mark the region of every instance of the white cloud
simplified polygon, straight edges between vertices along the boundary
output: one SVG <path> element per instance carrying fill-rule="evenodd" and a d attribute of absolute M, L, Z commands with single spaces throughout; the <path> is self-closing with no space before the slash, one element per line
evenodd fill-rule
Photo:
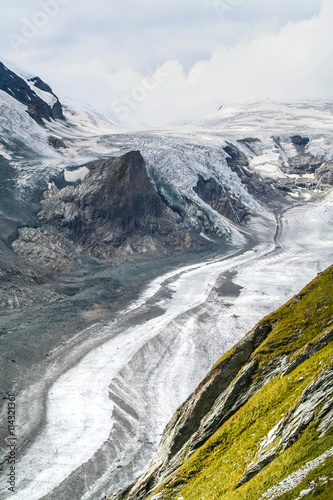
<path fill-rule="evenodd" d="M 333 18 L 333 4 L 326 0 L 319 15 L 306 20 L 289 22 L 276 34 L 260 34 L 246 42 L 242 42 L 232 47 L 222 44 L 214 50 L 209 60 L 196 62 L 187 75 L 178 61 L 168 61 L 161 65 L 159 70 L 164 76 L 150 89 L 145 90 L 144 79 L 150 77 L 147 71 L 139 72 L 126 68 L 113 73 L 109 71 L 108 56 L 104 54 L 92 62 L 90 66 L 67 66 L 62 69 L 63 75 L 71 73 L 89 80 L 89 73 L 93 73 L 104 85 L 104 94 L 92 97 L 96 106 L 121 123 L 133 127 L 154 125 L 159 126 L 171 122 L 190 120 L 215 110 L 224 102 L 249 100 L 267 97 L 282 99 L 293 99 L 311 97 L 327 97 L 332 95 L 331 87 L 333 72 L 332 58 L 333 36 L 332 24 Z"/>
<path fill-rule="evenodd" d="M 220 19 L 215 10 L 213 2 L 198 0 L 162 0 L 154 5 L 146 0 L 138 4 L 130 0 L 97 0 L 93 3 L 82 0 L 69 0 L 45 28 L 40 30 L 14 59 L 32 71 L 37 71 L 61 94 L 72 95 L 88 102 L 121 124 L 134 127 L 149 126 L 161 126 L 166 123 L 190 120 L 214 111 L 224 102 L 249 100 L 265 97 L 284 99 L 331 96 L 332 78 L 333 4 L 332 0 L 272 0 L 268 3 L 261 0 L 245 0 L 230 4 L 235 6 Z M 33 10 L 28 12 L 25 4 L 25 15 L 32 18 Z M 23 0 L 13 0 L 13 4 L 21 5 Z M 10 19 L 13 26 L 12 13 Z"/>

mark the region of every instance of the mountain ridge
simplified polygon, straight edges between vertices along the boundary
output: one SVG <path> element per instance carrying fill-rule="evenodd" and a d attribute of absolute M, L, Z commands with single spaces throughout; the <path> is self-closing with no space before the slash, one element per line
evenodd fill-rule
<path fill-rule="evenodd" d="M 139 494 L 150 493 L 149 486 L 158 486 L 181 462 L 187 481 L 177 478 L 177 487 L 192 488 L 191 477 L 214 491 L 213 480 L 202 479 L 196 467 L 188 472 L 187 467 L 219 431 L 221 406 L 230 417 L 222 426 L 229 426 L 272 382 L 260 389 L 260 382 L 271 377 L 285 359 L 280 354 L 301 336 L 310 350 L 311 345 L 299 331 L 292 330 L 290 341 L 283 338 L 274 364 L 259 349 L 276 334 L 276 327 L 269 323 L 261 329 L 255 329 L 256 322 L 281 304 L 332 262 L 333 123 L 331 103 L 304 101 L 298 104 L 258 102 L 235 112 L 227 108 L 200 122 L 170 130 L 130 131 L 118 127 L 88 106 L 78 106 L 60 98 L 64 119 L 41 118 L 40 124 L 27 113 L 27 105 L 0 89 L 0 300 L 1 318 L 0 343 L 3 356 L 4 391 L 18 394 L 18 466 L 30 473 L 31 479 L 18 478 L 18 500 L 37 499 L 42 495 L 50 500 L 66 500 L 70 497 L 97 500 L 109 492 L 129 484 L 149 465 L 163 428 L 178 406 L 174 431 L 164 437 L 161 456 L 165 461 L 137 485 Z M 265 447 L 242 469 L 230 470 L 230 493 L 244 479 L 236 494 L 248 489 L 278 458 L 279 446 L 273 462 Z M 17 75 L 50 110 L 56 101 L 50 87 L 35 76 L 11 69 Z M 62 386 L 63 375 L 71 377 L 82 412 L 74 404 L 71 425 L 64 425 L 69 434 L 58 433 L 58 423 L 67 412 L 66 398 L 73 393 Z M 200 387 L 196 400 L 187 399 L 212 365 L 250 328 L 254 329 L 244 342 L 223 358 Z M 74 376 L 88 352 L 100 362 L 98 371 L 94 362 L 83 370 L 87 386 Z M 57 453 L 47 456 L 37 450 L 49 446 L 48 435 L 57 441 Z M 55 428 L 44 418 L 46 410 L 51 411 L 53 401 Z M 91 393 L 104 402 L 91 413 Z M 322 391 L 318 385 L 304 394 L 304 401 Z M 50 480 L 40 482 L 36 459 Z M 316 343 L 322 354 L 329 330 Z M 53 383 L 62 395 L 58 401 L 49 389 Z M 306 345 L 297 359 L 308 364 Z M 102 444 L 90 439 L 90 429 L 95 430 Z M 89 432 L 71 436 L 82 424 Z M 92 455 L 84 456 L 83 438 Z M 322 383 L 325 387 L 331 380 L 323 373 Z M 258 436 L 269 442 L 274 433 Z M 258 377 L 257 369 L 272 367 Z M 284 432 L 289 424 L 280 415 Z M 223 370 L 229 370 L 229 379 L 223 379 Z M 172 498 L 173 491 L 167 482 L 166 490 Z M 62 454 L 68 443 L 72 453 Z M 244 402 L 236 398 L 242 389 Z M 98 411 L 108 408 L 102 419 Z M 57 468 L 58 482 L 51 476 Z M 190 493 L 197 500 L 195 487 Z M 99 377 L 90 377 L 89 369 Z M 255 439 L 250 444 L 257 450 Z"/>
<path fill-rule="evenodd" d="M 174 499 L 179 497 L 190 500 L 200 497 L 209 499 L 226 498 L 239 499 L 278 498 L 268 491 L 279 491 L 278 486 L 286 474 L 283 469 L 276 468 L 274 479 L 265 471 L 270 465 L 283 460 L 282 455 L 290 449 L 299 450 L 290 452 L 287 459 L 290 463 L 288 474 L 295 474 L 301 465 L 317 458 L 326 451 L 333 450 L 333 401 L 330 394 L 333 384 L 333 342 L 333 305 L 332 301 L 333 267 L 329 267 L 284 306 L 264 319 L 235 346 L 216 363 L 211 371 L 194 392 L 179 408 L 165 430 L 153 461 L 147 471 L 129 491 L 112 495 L 109 499 Z M 306 481 L 306 473 L 286 491 L 296 490 L 301 492 L 300 484 L 310 487 L 309 491 L 321 499 L 328 499 L 332 474 L 321 480 Z M 250 437 L 251 444 L 236 457 L 237 472 L 220 471 L 221 464 L 229 461 L 234 449 L 242 448 L 241 441 L 243 433 L 249 434 L 259 427 L 256 434 L 257 447 Z M 312 432 L 312 448 L 310 453 L 303 439 Z M 275 416 L 280 411 L 281 416 L 270 418 L 267 397 Z M 302 455 L 301 462 L 293 460 L 293 453 Z M 299 446 L 305 447 L 310 456 L 300 453 Z M 328 454 L 327 459 L 319 460 L 319 466 L 331 461 Z M 296 388 L 296 396 L 290 400 L 290 392 Z M 262 470 L 266 480 L 256 479 Z M 242 422 L 242 418 L 246 418 L 237 431 L 237 421 Z M 227 478 L 228 473 L 238 480 Z M 261 421 L 261 426 L 255 422 L 257 418 Z M 277 394 L 284 387 L 282 396 Z"/>
<path fill-rule="evenodd" d="M 50 121 L 50 119 L 64 119 L 62 111 L 62 107 L 57 97 L 52 91 L 51 87 L 43 82 L 39 77 L 33 77 L 26 80 L 19 76 L 8 68 L 0 61 L 0 89 L 13 97 L 21 103 L 27 106 L 27 112 L 39 125 L 43 125 L 45 120 Z"/>

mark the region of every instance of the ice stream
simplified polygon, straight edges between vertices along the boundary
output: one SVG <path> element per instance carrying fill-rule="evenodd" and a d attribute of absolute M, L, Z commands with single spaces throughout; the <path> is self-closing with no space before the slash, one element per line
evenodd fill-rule
<path fill-rule="evenodd" d="M 8 493 L 5 481 L 1 482 L 1 497 L 16 500 L 27 500 L 80 498 L 84 500 L 100 499 L 104 495 L 134 479 L 149 463 L 160 434 L 176 408 L 198 384 L 214 361 L 243 336 L 263 316 L 281 305 L 321 271 L 332 263 L 333 247 L 333 204 L 300 206 L 290 210 L 282 217 L 278 245 L 271 243 L 220 260 L 189 266 L 169 274 L 152 283 L 140 300 L 120 316 L 119 322 L 102 327 L 117 335 L 91 351 L 75 366 L 57 379 L 48 393 L 46 420 L 38 435 L 17 462 L 16 494 Z M 163 314 L 135 326 L 124 328 L 124 319 L 142 307 L 147 307 L 144 298 L 163 309 Z M 239 287 L 240 293 L 223 293 L 223 273 L 233 272 L 233 283 Z M 75 480 L 83 475 L 83 492 L 78 496 L 73 495 Z M 156 292 L 162 290 L 167 292 L 162 300 Z M 218 284 L 221 293 L 214 288 Z"/>

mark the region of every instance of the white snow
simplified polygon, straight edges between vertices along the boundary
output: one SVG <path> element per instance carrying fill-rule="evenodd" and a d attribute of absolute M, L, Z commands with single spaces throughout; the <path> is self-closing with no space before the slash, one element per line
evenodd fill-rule
<path fill-rule="evenodd" d="M 285 176 L 279 167 L 280 158 L 280 154 L 272 151 L 268 151 L 261 155 L 253 157 L 250 162 L 250 166 L 256 171 L 264 178 L 268 177 L 269 178 L 277 179 Z"/>
<path fill-rule="evenodd" d="M 212 288 L 219 273 L 230 265 L 223 261 L 200 266 L 192 271 L 180 273 L 175 284 L 168 287 L 174 291 L 165 314 L 141 326 L 131 328 L 87 355 L 77 366 L 60 377 L 50 390 L 47 403 L 48 409 L 46 420 L 46 426 L 24 456 L 19 460 L 18 467 L 25 471 L 24 479 L 17 483 L 17 494 L 12 497 L 16 499 L 38 499 L 49 492 L 79 466 L 90 458 L 103 444 L 108 437 L 112 426 L 111 414 L 113 406 L 109 398 L 108 387 L 112 380 L 144 344 L 157 335 L 173 320 L 186 311 L 203 303 Z M 91 429 L 95 439 L 91 439 Z M 38 456 L 38 465 L 35 463 Z M 114 328 L 113 324 L 108 328 Z M 241 256 L 240 261 L 245 259 Z"/>
<path fill-rule="evenodd" d="M 26 81 L 31 78 L 37 76 L 27 71 L 11 61 L 1 56 L 0 61 L 1 62 L 11 71 Z"/>
<path fill-rule="evenodd" d="M 333 124 L 333 100 L 315 99 L 296 102 L 279 102 L 268 99 L 264 101 L 258 101 L 239 104 L 226 105 L 219 111 L 209 116 L 194 122 L 183 128 L 192 127 L 196 127 L 202 129 L 217 130 L 226 134 L 235 133 L 239 136 L 254 136 L 268 137 L 272 134 L 298 134 L 301 130 L 301 135 L 308 133 L 312 135 L 315 133 L 328 133 L 332 130 Z"/>
<path fill-rule="evenodd" d="M 48 137 L 47 132 L 34 121 L 26 112 L 27 107 L 3 91 L 0 90 L 0 133 L 2 137 L 5 137 L 8 144 L 14 143 L 19 140 L 28 147 L 33 150 L 38 154 L 45 157 L 54 158 L 59 158 L 59 154 L 52 148 L 48 144 Z"/>
<path fill-rule="evenodd" d="M 323 203 L 300 205 L 285 212 L 281 221 L 277 244 L 273 242 L 275 217 L 254 198 L 227 164 L 227 155 L 223 149 L 229 142 L 236 144 L 250 160 L 249 170 L 274 180 L 284 175 L 281 168 L 297 152 L 289 139 L 291 134 L 308 134 L 310 141 L 306 149 L 329 159 L 333 154 L 333 102 L 315 101 L 309 103 L 252 103 L 247 106 L 227 107 L 208 118 L 171 131 L 126 132 L 87 106 L 77 106 L 63 100 L 66 122 L 56 121 L 40 127 L 27 115 L 25 107 L 0 90 L 0 132 L 9 142 L 0 151 L 1 156 L 7 155 L 17 169 L 19 185 L 31 184 L 41 177 L 48 179 L 50 173 L 65 169 L 65 179 L 71 183 L 83 178 L 90 172 L 85 166 L 73 171 L 65 168 L 74 165 L 79 167 L 91 159 L 120 154 L 131 149 L 140 149 L 149 170 L 156 169 L 182 195 L 190 197 L 199 209 L 208 211 L 217 226 L 231 237 L 238 251 L 223 258 L 174 270 L 152 282 L 138 300 L 120 314 L 116 322 L 101 327 L 96 334 L 103 343 L 89 352 L 77 365 L 60 376 L 48 392 L 46 422 L 37 437 L 18 459 L 17 470 L 25 471 L 17 480 L 17 493 L 10 496 L 15 500 L 38 500 L 48 494 L 84 462 L 90 470 L 98 470 L 99 476 L 85 479 L 88 490 L 82 500 L 98 500 L 106 493 L 129 482 L 147 466 L 165 425 L 175 410 L 199 383 L 216 360 L 233 345 L 265 315 L 280 306 L 333 261 L 333 189 Z M 199 174 L 206 180 L 212 176 L 261 217 L 251 223 L 263 240 L 256 248 L 240 253 L 245 238 L 237 227 L 218 214 L 200 199 L 193 190 Z M 227 271 L 234 273 L 233 283 L 240 286 L 239 295 L 219 294 L 213 287 L 218 282 L 223 289 L 219 276 Z M 36 159 L 21 162 L 14 153 L 17 139 L 36 153 Z M 152 312 L 156 306 L 163 309 L 161 315 L 132 327 L 127 326 L 135 314 Z M 63 137 L 68 147 L 60 153 L 48 145 L 48 133 Z M 109 385 L 121 396 L 124 407 L 132 408 L 137 420 L 109 396 Z M 118 462 L 114 462 L 108 448 L 104 460 L 98 462 L 97 457 L 103 447 L 114 446 Z M 307 193 L 292 193 L 300 204 Z M 248 137 L 261 139 L 256 142 L 238 142 Z"/>
<path fill-rule="evenodd" d="M 5 158 L 5 159 L 10 160 L 12 159 L 11 155 L 8 153 L 7 152 L 3 144 L 0 144 L 0 155 Z"/>
<path fill-rule="evenodd" d="M 1 58 L 0 62 L 1 62 L 10 70 L 23 79 L 36 94 L 45 102 L 51 107 L 57 102 L 57 100 L 54 95 L 50 94 L 49 92 L 43 91 L 36 87 L 31 79 L 36 76 L 24 70 L 15 64 L 5 58 Z"/>
<path fill-rule="evenodd" d="M 70 123 L 76 127 L 76 134 L 83 132 L 93 135 L 96 134 L 100 135 L 104 133 L 110 134 L 111 133 L 120 133 L 127 130 L 112 122 L 96 110 L 87 104 L 72 98 L 61 98 L 61 103 L 63 107 L 63 111 L 66 118 Z"/>
<path fill-rule="evenodd" d="M 118 323 L 104 327 L 103 335 L 108 332 L 118 335 L 90 352 L 80 363 L 60 377 L 50 389 L 47 402 L 46 426 L 18 462 L 17 467 L 25 471 L 24 479 L 18 482 L 14 500 L 37 500 L 47 494 L 81 464 L 89 460 L 106 441 L 115 422 L 110 416 L 115 403 L 110 401 L 108 387 L 112 380 L 118 387 L 121 380 L 123 402 L 133 406 L 132 391 L 142 395 L 144 403 L 139 402 L 138 413 L 144 411 L 147 421 L 140 421 L 139 427 L 133 426 L 133 433 L 122 444 L 122 464 L 134 459 L 135 452 L 140 446 L 140 438 L 144 428 L 152 441 L 157 441 L 158 436 L 176 408 L 196 386 L 219 356 L 249 330 L 262 316 L 281 305 L 320 271 L 332 263 L 333 233 L 333 204 L 303 206 L 288 210 L 283 219 L 278 243 L 283 249 L 278 249 L 272 244 L 218 261 L 186 267 L 182 270 L 172 272 L 152 283 L 146 295 L 152 302 L 152 294 L 163 288 L 172 292 L 171 298 L 163 299 L 164 314 L 141 325 L 122 330 L 120 315 Z M 233 282 L 243 287 L 238 297 L 223 297 L 219 299 L 211 291 L 220 273 L 228 269 L 237 272 Z M 107 488 L 115 487 L 112 463 L 104 473 Z M 147 464 L 147 459 L 142 458 L 135 463 L 139 468 Z M 93 483 L 86 498 L 95 498 Z M 162 304 L 157 292 L 156 303 Z M 146 360 L 146 350 L 150 353 Z"/>
<path fill-rule="evenodd" d="M 42 90 L 35 86 L 33 82 L 32 81 L 28 81 L 26 82 L 29 86 L 35 93 L 37 95 L 47 104 L 52 108 L 53 106 L 57 101 L 56 97 L 52 94 L 48 92 Z"/>
<path fill-rule="evenodd" d="M 70 171 L 70 170 L 65 169 L 64 174 L 65 180 L 68 182 L 73 182 L 73 183 L 79 180 L 83 181 L 88 174 L 90 173 L 90 170 L 86 167 L 82 167 L 78 169 Z"/>

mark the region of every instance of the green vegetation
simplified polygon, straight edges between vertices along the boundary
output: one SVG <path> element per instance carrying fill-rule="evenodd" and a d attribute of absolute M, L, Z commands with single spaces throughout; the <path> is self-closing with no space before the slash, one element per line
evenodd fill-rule
<path fill-rule="evenodd" d="M 294 355 L 310 342 L 320 335 L 333 324 L 333 284 L 332 267 L 325 271 L 302 290 L 302 292 L 278 310 L 269 316 L 270 320 L 277 323 L 271 333 L 257 350 L 256 354 L 260 364 L 259 369 L 263 366 L 282 355 Z"/>
<path fill-rule="evenodd" d="M 318 467 L 307 475 L 307 477 L 294 489 L 290 492 L 284 494 L 279 497 L 279 500 L 296 500 L 299 496 L 301 492 L 309 488 L 313 487 L 313 491 L 308 493 L 305 498 L 308 500 L 329 500 L 333 498 L 333 457 L 331 457 L 326 460 L 324 464 Z"/>
<path fill-rule="evenodd" d="M 212 371 L 217 368 L 219 368 L 222 362 L 226 360 L 231 358 L 235 351 L 236 347 L 237 346 L 234 346 L 221 357 L 213 366 L 211 371 Z"/>
<path fill-rule="evenodd" d="M 296 442 L 284 451 L 281 446 L 277 448 L 275 458 L 250 480 L 236 489 L 236 485 L 251 466 L 258 461 L 264 440 L 269 432 L 292 410 L 297 406 L 304 390 L 326 369 L 333 364 L 333 341 L 316 350 L 311 348 L 322 335 L 328 331 L 333 322 L 333 266 L 322 273 L 297 296 L 277 311 L 264 319 L 274 325 L 272 331 L 252 355 L 252 359 L 258 360 L 258 368 L 252 379 L 253 384 L 267 382 L 230 419 L 159 488 L 153 493 L 162 492 L 161 498 L 174 500 L 182 497 L 186 500 L 258 500 L 262 494 L 310 461 L 318 457 L 333 446 L 333 433 L 332 429 L 322 437 L 317 429 L 321 419 L 315 419 L 301 431 Z M 296 499 L 303 490 L 311 484 L 314 491 L 307 494 L 306 499 L 333 499 L 333 483 L 332 458 L 327 458 L 325 462 L 314 470 L 293 490 L 278 498 L 282 500 Z M 308 353 L 290 373 L 282 376 L 279 367 L 283 356 L 288 364 L 301 354 L 306 348 Z M 265 453 L 279 443 L 279 438 L 264 449 Z M 213 369 L 219 365 L 222 360 L 232 355 L 234 349 L 217 362 Z M 269 375 L 273 369 L 278 369 L 270 380 Z"/>

